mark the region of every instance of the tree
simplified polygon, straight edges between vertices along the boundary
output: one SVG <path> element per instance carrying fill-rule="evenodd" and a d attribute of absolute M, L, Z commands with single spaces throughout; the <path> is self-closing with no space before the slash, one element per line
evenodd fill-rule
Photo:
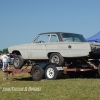
<path fill-rule="evenodd" d="M 4 54 L 2 53 L 8 53 L 8 48 L 4 48 L 6 49 L 0 50 L 0 53 Z"/>
<path fill-rule="evenodd" d="M 1 53 L 2 53 L 1 49 L 0 52 Z"/>
<path fill-rule="evenodd" d="M 3 53 L 8 53 L 8 48 L 4 49 L 3 48 Z"/>

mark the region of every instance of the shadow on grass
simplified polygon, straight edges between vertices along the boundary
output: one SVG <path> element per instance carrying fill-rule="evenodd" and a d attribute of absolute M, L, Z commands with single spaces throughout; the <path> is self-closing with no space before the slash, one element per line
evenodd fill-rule
<path fill-rule="evenodd" d="M 89 79 L 87 78 L 99 79 L 100 77 L 98 73 L 96 72 L 82 72 L 78 73 L 74 73 L 66 74 L 67 75 L 63 74 L 57 77 L 59 78 L 56 79 L 68 79 L 77 78 L 75 79 L 79 78 L 83 78 L 82 79 L 86 78 Z"/>
<path fill-rule="evenodd" d="M 99 75 L 97 73 L 93 73 L 85 72 L 83 73 L 74 73 L 68 74 L 64 75 L 66 74 L 60 74 L 62 75 L 58 76 L 56 80 L 65 79 L 78 79 L 78 78 L 82 79 L 86 78 L 85 79 L 87 78 L 88 79 L 92 78 L 90 79 L 99 79 Z M 13 81 L 33 81 L 32 77 L 21 77 L 19 78 L 13 78 Z M 45 77 L 41 80 L 47 80 Z"/>
<path fill-rule="evenodd" d="M 13 78 L 13 81 L 18 81 L 16 80 L 21 81 L 33 81 L 32 78 L 33 77 L 25 77 L 23 78 Z"/>

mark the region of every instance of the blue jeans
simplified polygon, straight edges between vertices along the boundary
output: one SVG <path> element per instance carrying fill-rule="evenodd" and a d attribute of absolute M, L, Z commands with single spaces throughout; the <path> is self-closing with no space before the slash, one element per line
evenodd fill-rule
<path fill-rule="evenodd" d="M 7 62 L 3 62 L 2 70 L 6 69 L 8 64 Z"/>

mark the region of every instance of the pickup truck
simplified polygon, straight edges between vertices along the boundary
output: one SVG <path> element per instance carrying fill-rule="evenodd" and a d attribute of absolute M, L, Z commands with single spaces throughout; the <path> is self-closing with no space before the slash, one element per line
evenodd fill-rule
<path fill-rule="evenodd" d="M 97 52 L 93 53 L 96 49 L 94 45 L 95 44 L 91 44 L 88 42 L 86 40 L 83 36 L 84 35 L 72 33 L 60 32 L 47 32 L 49 33 L 44 33 L 38 34 L 36 38 L 34 39 L 32 43 L 26 44 L 17 45 L 9 47 L 8 49 L 9 53 L 11 53 L 15 55 L 13 64 L 16 69 L 21 69 L 26 62 L 26 61 L 30 60 L 31 61 L 37 61 L 35 62 L 41 61 L 45 61 L 58 64 L 59 66 L 63 66 L 66 62 L 70 62 L 70 64 L 73 59 L 79 59 L 83 58 L 87 59 L 88 57 L 93 58 L 97 57 Z"/>

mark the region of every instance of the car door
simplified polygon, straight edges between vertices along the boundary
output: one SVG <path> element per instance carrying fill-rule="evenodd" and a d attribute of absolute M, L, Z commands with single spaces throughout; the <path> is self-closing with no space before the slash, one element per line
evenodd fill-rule
<path fill-rule="evenodd" d="M 50 37 L 50 39 L 48 43 L 46 44 L 47 54 L 51 52 L 59 52 L 59 40 L 57 35 L 55 34 L 51 34 Z"/>
<path fill-rule="evenodd" d="M 46 46 L 45 46 L 49 40 L 49 35 L 44 35 L 46 34 L 42 35 L 38 35 L 38 36 L 34 41 L 34 42 L 29 45 L 28 50 L 28 55 L 29 59 L 48 59 L 46 50 Z"/>
<path fill-rule="evenodd" d="M 65 44 L 64 44 L 67 51 L 66 52 L 65 54 L 63 51 L 63 56 L 66 57 L 80 57 L 89 55 L 90 49 L 89 43 L 87 42 L 86 41 L 82 35 L 76 34 L 66 33 L 68 34 L 62 34 L 63 41 L 65 41 Z"/>

